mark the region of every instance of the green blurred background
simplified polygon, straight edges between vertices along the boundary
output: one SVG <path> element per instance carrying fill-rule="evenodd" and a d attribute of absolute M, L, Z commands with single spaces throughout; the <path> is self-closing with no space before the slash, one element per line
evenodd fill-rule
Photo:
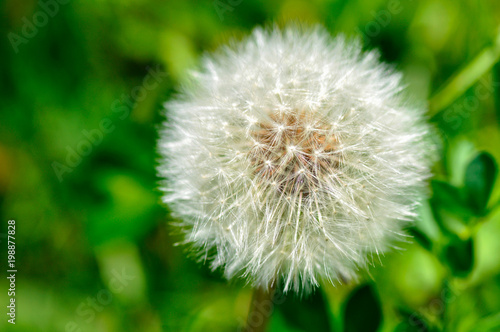
<path fill-rule="evenodd" d="M 426 0 L 422 1 L 334 0 L 211 0 L 207 1 L 109 0 L 5 0 L 0 2 L 2 15 L 0 113 L 0 267 L 1 331 L 235 331 L 244 322 L 252 291 L 241 281 L 226 282 L 220 274 L 188 259 L 168 226 L 168 210 L 161 205 L 155 172 L 156 159 L 155 146 L 162 105 L 185 79 L 187 69 L 197 64 L 203 52 L 209 52 L 228 41 L 248 34 L 255 25 L 284 24 L 289 21 L 324 24 L 330 32 L 362 37 L 367 48 L 379 48 L 383 59 L 401 70 L 416 102 L 429 102 L 429 119 L 437 127 L 436 141 L 441 144 L 440 157 L 434 166 L 429 199 L 422 208 L 417 226 L 409 230 L 416 240 L 400 245 L 403 250 L 385 254 L 359 283 L 336 287 L 326 284 L 312 296 L 302 300 L 290 295 L 273 313 L 269 330 L 273 331 L 500 331 L 500 189 L 494 184 L 500 152 L 500 67 L 496 64 L 500 53 L 500 3 L 495 0 Z M 7 323 L 7 220 L 16 219 L 17 318 L 15 327 Z"/>

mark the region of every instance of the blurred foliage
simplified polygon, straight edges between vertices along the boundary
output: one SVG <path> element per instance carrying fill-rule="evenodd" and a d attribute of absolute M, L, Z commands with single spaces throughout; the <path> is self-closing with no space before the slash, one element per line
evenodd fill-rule
<path fill-rule="evenodd" d="M 270 323 L 270 331 L 500 331 L 500 226 L 498 170 L 500 135 L 500 67 L 496 64 L 500 53 L 500 2 L 493 0 L 425 0 L 421 1 L 377 0 L 209 0 L 205 1 L 95 0 L 7 0 L 0 2 L 2 14 L 0 50 L 3 60 L 0 66 L 0 202 L 2 269 L 5 274 L 7 219 L 17 220 L 17 324 L 13 329 L 4 318 L 0 320 L 0 330 L 33 331 L 234 331 L 244 322 L 252 291 L 241 281 L 228 283 L 219 275 L 185 257 L 183 249 L 172 245 L 180 239 L 169 232 L 168 216 L 157 189 L 155 143 L 162 105 L 183 81 L 188 68 L 196 65 L 204 51 L 211 51 L 232 38 L 240 38 L 257 25 L 295 21 L 324 24 L 330 32 L 362 37 L 367 48 L 379 48 L 384 59 L 403 72 L 416 104 L 429 100 L 429 120 L 435 124 L 440 157 L 435 164 L 429 201 L 422 206 L 416 226 L 409 230 L 415 239 L 398 245 L 403 249 L 386 254 L 359 283 L 334 287 L 327 283 L 313 295 L 301 300 L 289 295 L 275 310 Z M 7 280 L 0 278 L 0 303 L 7 304 Z"/>

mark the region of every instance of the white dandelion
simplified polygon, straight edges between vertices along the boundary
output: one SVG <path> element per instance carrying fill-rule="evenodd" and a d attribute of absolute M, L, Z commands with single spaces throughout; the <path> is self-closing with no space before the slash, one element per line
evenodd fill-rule
<path fill-rule="evenodd" d="M 426 139 L 429 129 L 423 119 L 423 109 L 408 106 L 402 93 L 401 75 L 379 61 L 377 52 L 362 52 L 360 43 L 340 37 L 332 39 L 324 29 L 289 27 L 285 29 L 256 29 L 250 37 L 203 59 L 201 67 L 175 99 L 166 104 L 167 118 L 159 142 L 161 161 L 158 169 L 162 180 L 163 199 L 171 209 L 185 235 L 185 242 L 190 244 L 201 259 L 210 261 L 212 268 L 222 268 L 227 278 L 242 276 L 255 286 L 267 288 L 277 279 L 283 280 L 283 290 L 308 291 L 322 280 L 333 281 L 356 278 L 358 272 L 405 235 L 402 230 L 414 216 L 429 170 L 429 147 Z"/>

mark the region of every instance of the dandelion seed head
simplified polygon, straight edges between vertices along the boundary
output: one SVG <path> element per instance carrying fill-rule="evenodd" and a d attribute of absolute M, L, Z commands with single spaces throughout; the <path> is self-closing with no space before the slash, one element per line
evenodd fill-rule
<path fill-rule="evenodd" d="M 169 205 L 185 234 L 185 241 L 201 259 L 209 260 L 212 268 L 222 268 L 226 277 L 242 276 L 254 285 L 267 287 L 277 278 L 283 280 L 285 291 L 307 292 L 322 279 L 333 281 L 356 278 L 359 270 L 371 264 L 373 258 L 390 248 L 392 243 L 405 235 L 401 231 L 415 215 L 415 209 L 421 198 L 425 180 L 429 175 L 430 151 L 427 138 L 429 129 L 423 118 L 423 110 L 409 105 L 405 100 L 400 74 L 378 60 L 377 52 L 362 52 L 359 42 L 331 36 L 321 28 L 290 27 L 285 29 L 257 29 L 246 39 L 205 58 L 192 80 L 175 99 L 166 104 L 167 118 L 159 140 L 161 159 L 158 171 L 162 179 L 163 200 Z"/>

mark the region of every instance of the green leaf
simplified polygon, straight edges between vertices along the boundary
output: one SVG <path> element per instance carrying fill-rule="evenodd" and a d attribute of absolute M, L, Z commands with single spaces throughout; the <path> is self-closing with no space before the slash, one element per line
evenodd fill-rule
<path fill-rule="evenodd" d="M 444 249 L 444 258 L 446 262 L 455 276 L 462 278 L 468 277 L 474 266 L 474 248 L 473 237 L 466 240 L 462 240 L 457 237 L 450 242 Z"/>
<path fill-rule="evenodd" d="M 486 215 L 486 209 L 493 187 L 497 173 L 497 166 L 492 156 L 488 153 L 482 152 L 468 165 L 465 176 L 465 182 L 468 202 L 476 215 L 481 216 Z"/>
<path fill-rule="evenodd" d="M 433 217 L 440 229 L 445 234 L 453 235 L 456 231 L 457 233 L 458 226 L 464 226 L 474 213 L 470 210 L 462 197 L 460 189 L 448 183 L 442 181 L 434 180 L 431 183 L 433 195 L 429 202 L 432 210 Z M 455 225 L 457 220 L 461 225 Z M 457 218 L 452 218 L 454 216 Z"/>
<path fill-rule="evenodd" d="M 350 297 L 346 305 L 344 315 L 344 332 L 353 332 L 362 331 L 364 332 L 377 331 L 382 321 L 382 312 L 379 299 L 374 290 L 371 286 L 367 284 L 356 289 Z"/>
<path fill-rule="evenodd" d="M 472 212 L 465 203 L 460 189 L 446 182 L 441 181 L 437 180 L 432 180 L 431 185 L 433 192 L 433 196 L 431 200 L 433 207 L 437 207 L 439 209 L 443 209 L 454 214 L 465 218 L 471 216 Z"/>
<path fill-rule="evenodd" d="M 413 227 L 408 230 L 408 231 L 419 244 L 424 248 L 429 251 L 433 250 L 432 249 L 432 242 L 423 232 L 418 229 L 414 227 Z"/>

